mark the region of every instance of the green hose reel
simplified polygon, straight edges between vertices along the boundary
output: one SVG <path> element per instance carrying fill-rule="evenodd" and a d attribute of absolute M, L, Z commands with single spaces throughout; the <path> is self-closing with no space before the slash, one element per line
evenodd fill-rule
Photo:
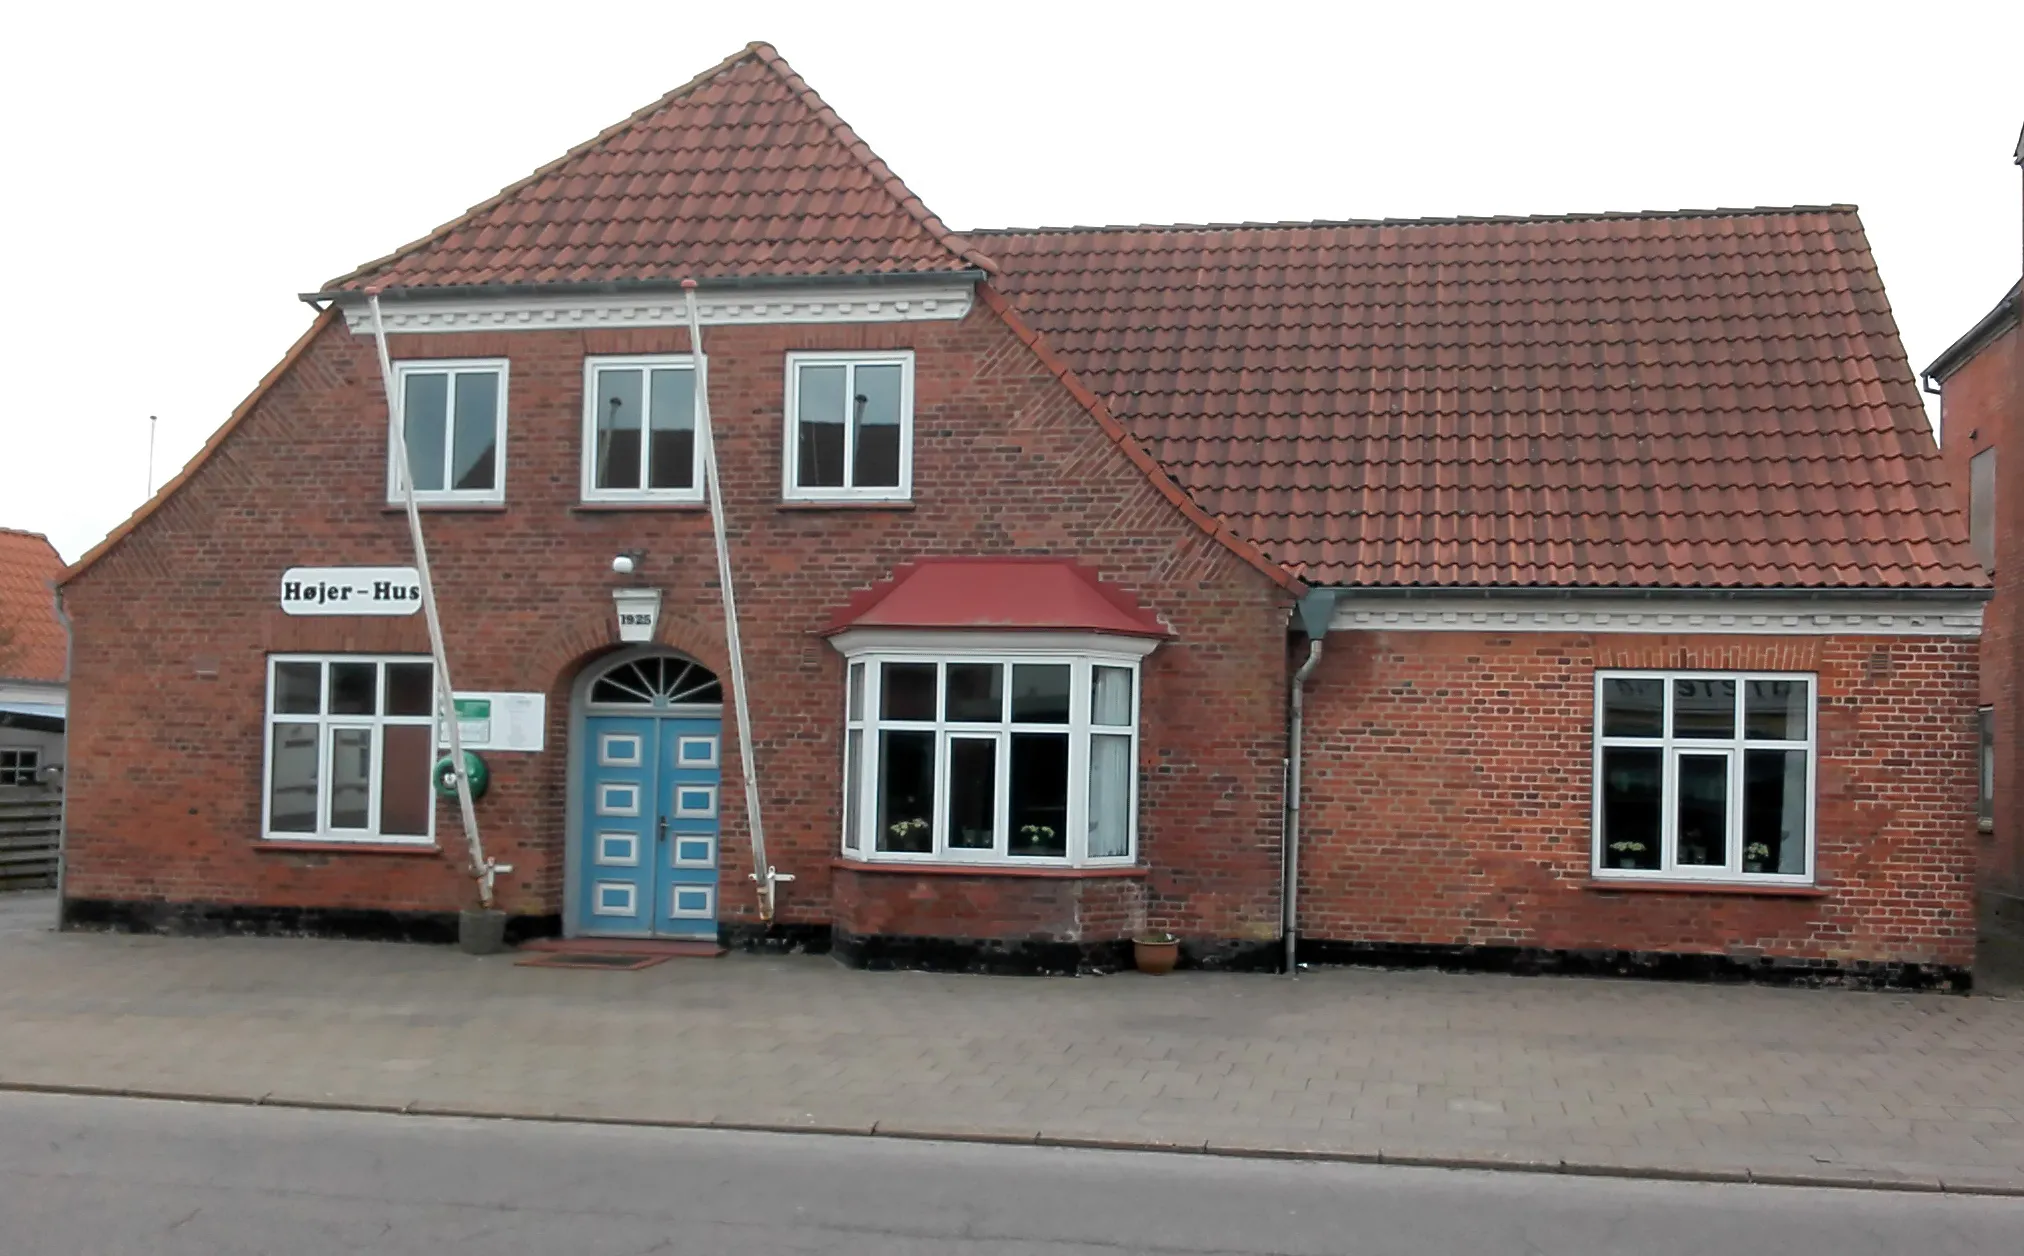
<path fill-rule="evenodd" d="M 471 796 L 475 800 L 485 795 L 489 782 L 489 770 L 486 764 L 474 751 L 464 751 L 463 756 L 465 774 L 469 782 Z M 435 764 L 433 776 L 435 788 L 438 795 L 447 799 L 457 798 L 454 762 L 451 757 L 445 756 Z"/>

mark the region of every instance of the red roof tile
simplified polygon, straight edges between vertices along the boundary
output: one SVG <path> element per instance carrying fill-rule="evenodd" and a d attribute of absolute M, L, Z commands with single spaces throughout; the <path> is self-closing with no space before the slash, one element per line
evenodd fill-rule
<path fill-rule="evenodd" d="M 826 635 L 852 628 L 989 629 L 1020 631 L 1082 631 L 1122 635 L 1163 637 L 1171 635 L 1156 617 L 1119 588 L 1101 583 L 1095 572 L 1067 561 L 999 557 L 970 559 L 927 559 L 897 568 L 891 578 L 857 595 L 833 617 Z"/>
<path fill-rule="evenodd" d="M 57 616 L 52 585 L 65 568 L 62 559 L 44 536 L 0 527 L 0 679 L 61 682 L 67 671 L 67 633 Z"/>
<path fill-rule="evenodd" d="M 1098 228 L 972 233 L 1003 268 L 996 286 L 1200 505 L 1273 559 L 1321 585 L 1464 586 L 1862 587 L 1981 586 L 1858 216 L 1851 207 L 1380 223 Z"/>
<path fill-rule="evenodd" d="M 508 284 L 663 281 L 755 276 L 786 277 L 948 272 L 990 268 L 990 261 L 950 232 L 768 44 L 756 43 L 418 241 L 326 284 L 325 291 L 358 290 L 370 284 L 415 288 Z"/>

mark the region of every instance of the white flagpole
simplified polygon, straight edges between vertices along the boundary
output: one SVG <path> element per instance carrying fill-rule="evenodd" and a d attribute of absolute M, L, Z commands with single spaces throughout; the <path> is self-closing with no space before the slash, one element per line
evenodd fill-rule
<path fill-rule="evenodd" d="M 455 782 L 468 854 L 479 889 L 481 908 L 492 908 L 495 873 L 512 869 L 485 859 L 478 829 L 454 703 L 454 693 L 413 484 L 406 441 L 404 411 L 397 398 L 377 288 L 367 288 L 378 357 L 389 414 L 390 436 L 414 552 L 436 676 L 437 704 L 447 726 Z"/>
<path fill-rule="evenodd" d="M 778 874 L 767 860 L 739 626 L 726 531 L 725 515 L 708 406 L 708 363 L 703 351 L 695 281 L 684 280 L 683 287 L 694 362 L 695 422 L 703 453 L 706 494 L 712 522 L 732 676 L 733 698 L 754 867 L 751 879 L 757 884 L 762 921 L 772 920 L 776 883 L 795 879 L 791 876 Z"/>

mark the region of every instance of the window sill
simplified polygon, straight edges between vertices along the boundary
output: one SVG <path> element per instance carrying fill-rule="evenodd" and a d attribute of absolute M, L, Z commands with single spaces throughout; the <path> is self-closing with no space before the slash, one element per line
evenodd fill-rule
<path fill-rule="evenodd" d="M 621 502 L 592 501 L 576 503 L 568 508 L 571 513 L 675 512 L 705 512 L 709 508 L 706 501 L 655 501 Z"/>
<path fill-rule="evenodd" d="M 1830 891 L 1814 885 L 1721 881 L 1672 880 L 1591 877 L 1583 883 L 1582 889 L 1597 892 L 1634 892 L 1758 896 L 1763 897 L 1826 898 Z"/>
<path fill-rule="evenodd" d="M 352 853 L 382 855 L 439 855 L 442 848 L 434 843 L 347 841 L 297 841 L 281 839 L 259 839 L 253 843 L 253 849 L 258 852 L 303 853 Z"/>
<path fill-rule="evenodd" d="M 787 500 L 777 503 L 777 510 L 785 511 L 913 511 L 916 504 L 910 499 L 874 499 L 858 500 L 840 499 L 836 500 Z"/>
<path fill-rule="evenodd" d="M 417 510 L 424 513 L 504 513 L 508 508 L 505 502 L 416 502 Z M 382 514 L 405 514 L 406 508 L 403 503 L 389 503 L 381 507 Z"/>
<path fill-rule="evenodd" d="M 839 857 L 831 861 L 831 868 L 863 873 L 927 876 L 971 876 L 1054 879 L 1144 878 L 1150 870 L 1143 865 L 1123 865 L 1074 868 L 986 863 L 966 864 L 858 860 Z"/>

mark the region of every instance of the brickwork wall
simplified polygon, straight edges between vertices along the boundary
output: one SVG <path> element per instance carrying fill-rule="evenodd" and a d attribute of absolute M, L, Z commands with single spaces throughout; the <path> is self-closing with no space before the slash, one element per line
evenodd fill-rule
<path fill-rule="evenodd" d="M 1333 635 L 1309 689 L 1300 929 L 1308 938 L 1350 942 L 1620 950 L 1969 965 L 1973 955 L 1976 645 L 1964 639 L 1608 636 L 1428 632 Z M 1825 896 L 1800 898 L 1700 892 L 1600 891 L 1590 888 L 1593 674 L 1599 668 L 1757 669 L 1818 673 L 1817 878 Z"/>
<path fill-rule="evenodd" d="M 919 556 L 999 554 L 1074 557 L 1134 593 L 1177 633 L 1146 661 L 1142 707 L 1141 859 L 1152 866 L 1148 911 L 1193 936 L 1260 939 L 1277 935 L 1286 597 L 1272 583 L 1186 522 L 997 317 L 981 307 L 960 323 L 726 328 L 709 331 L 714 406 L 741 604 L 771 861 L 800 879 L 782 892 L 782 921 L 824 923 L 831 917 L 830 860 L 838 847 L 843 661 L 815 632 L 848 596 Z M 279 573 L 290 566 L 409 563 L 404 517 L 385 505 L 386 418 L 371 343 L 338 324 L 322 333 L 205 466 L 145 524 L 63 592 L 75 626 L 68 894 L 78 898 L 445 911 L 469 902 L 454 806 L 438 809 L 441 855 L 285 850 L 259 841 L 265 655 L 288 650 L 427 652 L 423 620 L 287 618 L 276 606 Z M 683 332 L 595 330 L 396 336 L 395 358 L 510 357 L 504 510 L 430 510 L 425 521 L 459 689 L 544 690 L 550 698 L 547 752 L 489 755 L 493 790 L 478 806 L 490 853 L 516 869 L 500 883 L 500 903 L 515 913 L 558 913 L 563 895 L 568 696 L 580 668 L 615 645 L 609 560 L 621 548 L 646 551 L 639 580 L 665 589 L 660 639 L 728 677 L 707 514 L 702 509 L 612 510 L 577 508 L 584 355 L 687 351 Z M 864 347 L 917 351 L 914 503 L 907 509 L 809 508 L 781 504 L 785 352 Z M 736 746 L 727 722 L 722 914 L 733 923 L 755 916 Z"/>
<path fill-rule="evenodd" d="M 2017 633 L 2017 607 L 2024 596 L 2024 449 L 2016 439 L 2024 430 L 2024 329 L 2014 328 L 1987 346 L 1944 382 L 1942 393 L 1941 452 L 1962 509 L 1969 504 L 1970 458 L 1986 449 L 1995 449 L 1997 475 L 1994 598 L 1985 609 L 1981 653 L 1980 702 L 1993 708 L 1997 749 L 1993 831 L 1980 842 L 1981 876 L 1986 887 L 2024 895 L 2024 794 L 2024 701 L 2018 690 L 2024 642 Z"/>

